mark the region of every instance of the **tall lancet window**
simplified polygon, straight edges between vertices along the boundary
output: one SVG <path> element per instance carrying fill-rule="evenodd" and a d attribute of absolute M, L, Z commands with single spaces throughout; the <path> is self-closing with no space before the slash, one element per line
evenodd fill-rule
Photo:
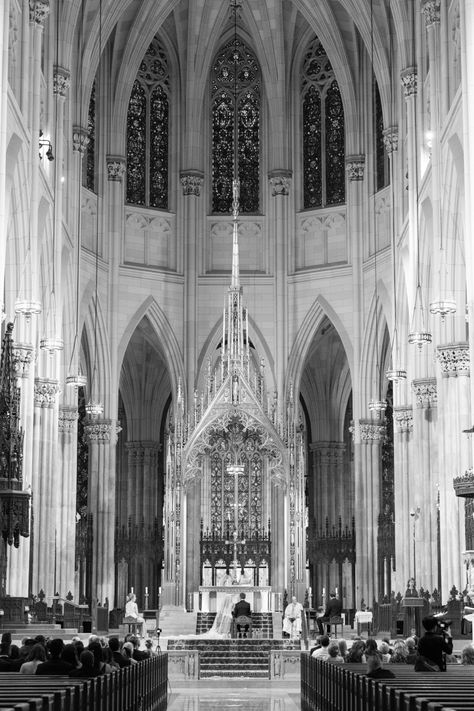
<path fill-rule="evenodd" d="M 168 209 L 169 119 L 170 82 L 168 62 L 164 51 L 156 37 L 150 45 L 142 61 L 133 86 L 128 107 L 127 122 L 127 172 L 126 201 L 131 204 L 164 209 Z"/>
<path fill-rule="evenodd" d="M 331 64 L 319 39 L 315 38 L 309 46 L 303 60 L 301 93 L 302 99 L 303 174 L 304 209 L 311 209 L 340 204 L 345 201 L 345 160 L 344 115 L 341 95 Z"/>
<path fill-rule="evenodd" d="M 96 191 L 95 157 L 95 134 L 96 112 L 96 105 L 95 101 L 96 97 L 96 82 L 94 81 L 91 92 L 88 114 L 88 123 L 87 128 L 89 141 L 86 150 L 85 160 L 82 162 L 83 170 L 83 185 L 92 191 Z"/>
<path fill-rule="evenodd" d="M 217 213 L 230 213 L 232 209 L 232 184 L 234 168 L 234 107 L 237 106 L 237 130 L 238 168 L 240 184 L 240 213 L 255 213 L 259 211 L 260 183 L 259 177 L 260 167 L 261 84 L 261 75 L 258 63 L 252 52 L 239 40 L 232 39 L 219 53 L 214 60 L 211 77 L 212 145 L 212 212 Z"/>

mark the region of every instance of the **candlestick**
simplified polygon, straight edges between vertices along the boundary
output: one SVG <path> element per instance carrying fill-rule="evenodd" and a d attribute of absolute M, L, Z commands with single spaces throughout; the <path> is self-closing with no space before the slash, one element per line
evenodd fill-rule
<path fill-rule="evenodd" d="M 145 593 L 147 596 L 148 592 L 148 588 L 149 587 L 145 586 Z"/>
<path fill-rule="evenodd" d="M 131 587 L 131 592 L 133 595 L 134 591 L 134 587 Z"/>

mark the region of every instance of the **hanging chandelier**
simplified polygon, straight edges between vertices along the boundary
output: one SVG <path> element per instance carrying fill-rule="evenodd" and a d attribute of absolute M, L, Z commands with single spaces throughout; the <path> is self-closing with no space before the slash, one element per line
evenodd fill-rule
<path fill-rule="evenodd" d="M 424 344 L 432 342 L 432 335 L 425 326 L 425 318 L 422 300 L 421 287 L 420 283 L 418 282 L 415 299 L 414 311 L 411 330 L 408 336 L 408 342 L 413 345 L 417 345 L 421 349 Z"/>

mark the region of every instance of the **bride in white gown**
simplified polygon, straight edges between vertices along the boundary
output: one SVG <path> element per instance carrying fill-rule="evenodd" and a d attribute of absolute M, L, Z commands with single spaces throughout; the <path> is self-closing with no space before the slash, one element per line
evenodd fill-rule
<path fill-rule="evenodd" d="M 234 604 L 233 601 L 233 596 L 229 594 L 230 595 L 226 595 L 220 608 L 217 613 L 212 626 L 208 631 L 198 636 L 200 638 L 219 638 L 226 639 L 231 637 L 232 612 Z"/>

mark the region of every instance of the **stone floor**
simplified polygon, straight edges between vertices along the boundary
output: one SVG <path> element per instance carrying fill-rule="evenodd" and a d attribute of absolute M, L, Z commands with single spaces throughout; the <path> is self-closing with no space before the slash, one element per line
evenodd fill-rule
<path fill-rule="evenodd" d="M 182 683 L 175 683 L 169 687 L 168 703 L 168 711 L 226 711 L 230 710 L 239 711 L 300 711 L 300 686 L 299 681 L 285 682 L 261 680 L 226 680 L 224 685 L 221 681 L 201 680 L 192 684 Z"/>

